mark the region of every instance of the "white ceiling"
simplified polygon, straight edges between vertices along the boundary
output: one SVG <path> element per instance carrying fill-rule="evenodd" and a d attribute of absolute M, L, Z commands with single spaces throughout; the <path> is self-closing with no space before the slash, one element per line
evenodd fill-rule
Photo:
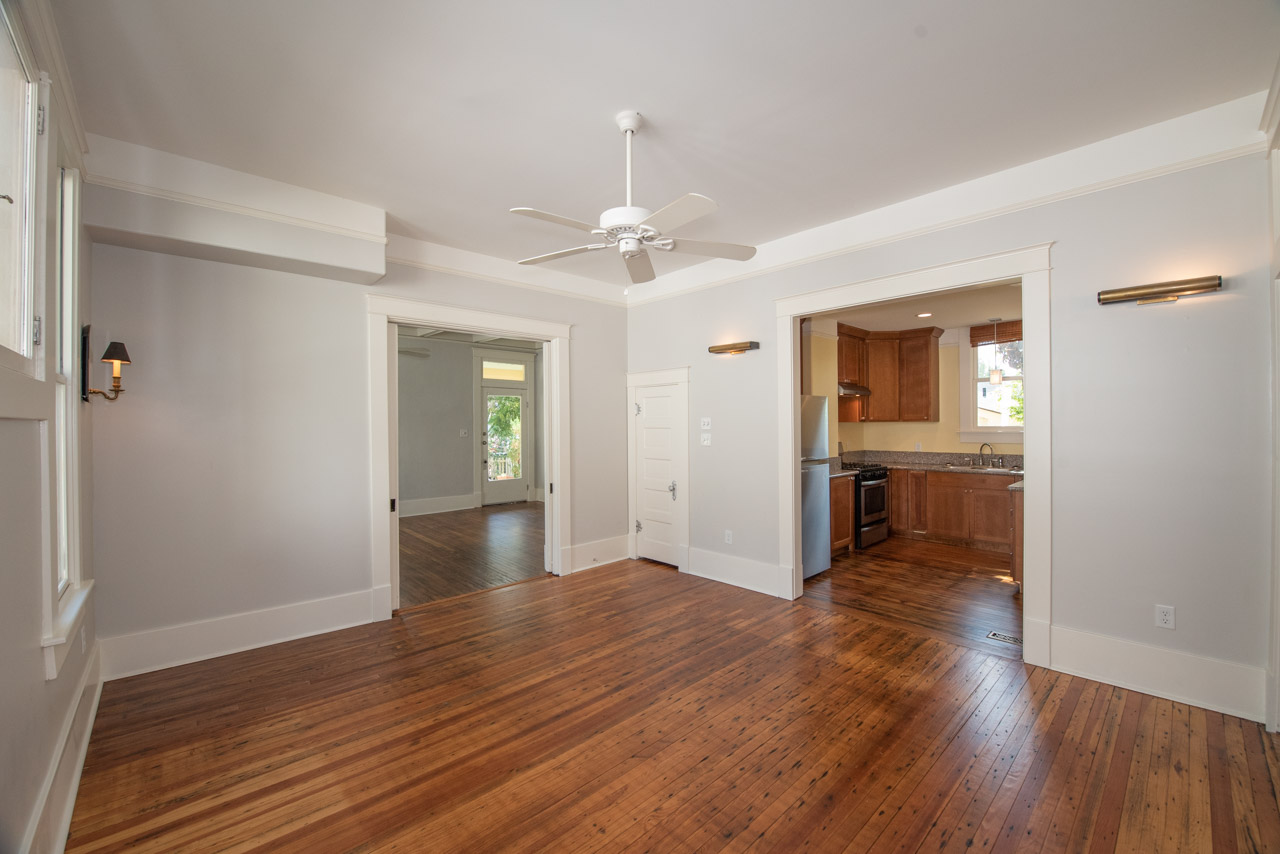
<path fill-rule="evenodd" d="M 935 292 L 927 295 L 886 301 L 828 313 L 819 317 L 855 326 L 871 331 L 890 331 L 935 326 L 947 329 L 983 324 L 994 318 L 1008 321 L 1021 319 L 1021 283 L 999 283 L 995 284 Z M 928 312 L 932 315 L 927 318 L 917 317 L 921 312 Z"/>
<path fill-rule="evenodd" d="M 391 232 L 512 260 L 582 244 L 579 232 L 508 214 L 510 206 L 531 206 L 590 222 L 623 200 L 623 140 L 612 119 L 620 109 L 639 109 L 648 123 L 635 140 L 635 203 L 655 209 L 687 191 L 718 200 L 721 210 L 679 231 L 686 237 L 758 244 L 1268 88 L 1280 44 L 1280 3 L 1275 0 L 916 0 L 905 2 L 830 0 L 623 3 L 406 0 L 217 0 L 51 0 L 87 131 L 384 207 Z M 619 258 L 603 252 L 550 262 L 552 268 L 617 284 L 627 281 Z M 700 261 L 694 256 L 653 253 L 658 275 Z"/>

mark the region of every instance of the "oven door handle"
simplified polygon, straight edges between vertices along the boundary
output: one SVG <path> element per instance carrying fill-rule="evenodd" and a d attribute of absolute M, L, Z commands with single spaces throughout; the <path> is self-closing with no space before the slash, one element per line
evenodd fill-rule
<path fill-rule="evenodd" d="M 875 486 L 887 483 L 888 478 L 883 478 L 883 479 L 871 481 L 860 481 L 860 485 L 863 487 Z"/>

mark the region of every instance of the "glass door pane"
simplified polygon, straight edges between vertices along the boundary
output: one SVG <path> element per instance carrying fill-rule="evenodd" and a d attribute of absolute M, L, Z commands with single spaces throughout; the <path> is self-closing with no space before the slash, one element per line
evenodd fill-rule
<path fill-rule="evenodd" d="M 522 462 L 521 395 L 488 394 L 486 398 L 487 410 L 487 446 L 488 454 L 487 477 L 490 482 L 517 479 L 521 477 Z"/>

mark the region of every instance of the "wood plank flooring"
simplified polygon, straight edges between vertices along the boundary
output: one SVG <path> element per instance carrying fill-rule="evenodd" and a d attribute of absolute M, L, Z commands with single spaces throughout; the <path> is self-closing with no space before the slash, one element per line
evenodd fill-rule
<path fill-rule="evenodd" d="M 1015 595 L 1007 554 L 897 537 L 892 537 L 871 547 L 832 558 L 832 568 L 805 581 L 804 596 L 806 603 L 920 630 L 950 642 L 1021 660 L 1021 647 L 986 637 L 992 631 L 1021 638 L 1021 595 Z"/>
<path fill-rule="evenodd" d="M 905 621 L 809 596 L 793 604 L 635 560 L 561 578 L 548 578 L 433 604 L 387 621 L 108 683 L 104 688 L 73 819 L 68 851 L 450 852 L 921 851 L 1267 851 L 1280 849 L 1280 742 L 1255 723 L 1038 668 L 930 633 Z"/>
<path fill-rule="evenodd" d="M 400 521 L 400 607 L 405 608 L 544 576 L 544 504 L 540 502 L 522 502 L 426 515 L 402 517 Z"/>

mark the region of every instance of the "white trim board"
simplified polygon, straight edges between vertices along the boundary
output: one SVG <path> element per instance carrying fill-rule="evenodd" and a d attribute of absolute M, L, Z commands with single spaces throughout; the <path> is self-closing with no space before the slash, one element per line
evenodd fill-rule
<path fill-rule="evenodd" d="M 76 700 L 66 714 L 54 751 L 20 847 L 20 851 L 62 851 L 68 834 L 81 775 L 101 694 L 103 681 L 100 677 L 100 663 L 99 648 L 94 645 L 77 687 Z"/>
<path fill-rule="evenodd" d="M 627 559 L 627 537 L 624 535 L 576 545 L 572 546 L 570 564 L 574 573 Z"/>
<path fill-rule="evenodd" d="M 1255 721 L 1262 721 L 1265 713 L 1266 670 L 1249 666 L 1060 626 L 1052 626 L 1053 669 Z"/>
<path fill-rule="evenodd" d="M 384 592 L 376 588 L 128 634 L 100 638 L 103 680 L 112 680 L 373 622 L 371 618 L 375 602 L 386 597 Z"/>
<path fill-rule="evenodd" d="M 406 517 L 425 515 L 475 508 L 480 506 L 480 495 L 473 493 L 459 495 L 428 498 L 406 499 L 400 499 L 398 503 L 398 514 L 401 518 Z"/>
<path fill-rule="evenodd" d="M 792 599 L 790 581 L 786 573 L 781 572 L 778 566 L 734 555 L 691 547 L 689 551 L 688 569 L 682 570 L 691 575 L 727 584 L 783 599 Z"/>

